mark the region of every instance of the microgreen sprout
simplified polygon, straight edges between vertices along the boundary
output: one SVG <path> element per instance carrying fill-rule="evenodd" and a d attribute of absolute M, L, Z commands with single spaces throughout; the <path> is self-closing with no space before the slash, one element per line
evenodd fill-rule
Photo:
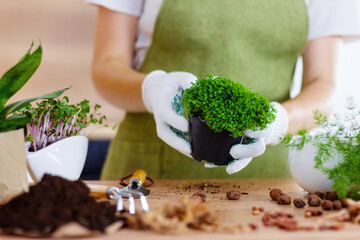
<path fill-rule="evenodd" d="M 24 109 L 23 113 L 31 117 L 31 123 L 27 125 L 28 135 L 26 139 L 32 143 L 29 150 L 36 151 L 64 138 L 72 136 L 81 135 L 87 136 L 100 126 L 107 117 L 97 112 L 101 106 L 96 104 L 93 108 L 86 99 L 75 105 L 69 103 L 69 99 L 66 95 L 61 99 L 49 99 L 36 103 L 36 108 L 29 105 Z M 94 129 L 90 130 L 91 125 L 99 125 Z"/>

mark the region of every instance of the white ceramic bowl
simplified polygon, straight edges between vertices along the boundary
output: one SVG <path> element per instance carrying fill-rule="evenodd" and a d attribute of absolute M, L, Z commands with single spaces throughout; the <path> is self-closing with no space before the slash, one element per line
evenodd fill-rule
<path fill-rule="evenodd" d="M 88 138 L 84 136 L 72 136 L 61 140 L 54 143 L 46 147 L 35 152 L 27 152 L 26 155 L 27 157 L 30 175 L 34 178 L 35 177 L 37 179 L 32 179 L 36 182 L 42 179 L 43 175 L 46 173 L 59 176 L 69 180 L 76 180 L 79 178 L 84 166 L 86 158 L 88 147 Z"/>
<path fill-rule="evenodd" d="M 332 181 L 328 180 L 327 176 L 319 170 L 314 168 L 315 164 L 314 157 L 315 159 L 315 147 L 311 144 L 306 144 L 303 149 L 299 151 L 292 149 L 289 150 L 289 167 L 292 175 L 297 184 L 301 187 L 308 192 L 323 191 L 332 191 L 331 187 L 334 183 Z M 338 160 L 336 159 L 331 159 L 329 164 L 332 164 Z"/>

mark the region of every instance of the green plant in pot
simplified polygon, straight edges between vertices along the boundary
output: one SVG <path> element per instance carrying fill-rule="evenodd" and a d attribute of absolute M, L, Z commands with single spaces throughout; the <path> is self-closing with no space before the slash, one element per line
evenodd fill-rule
<path fill-rule="evenodd" d="M 0 167 L 0 203 L 4 203 L 21 192 L 28 190 L 28 186 L 26 170 L 26 158 L 24 148 L 24 127 L 32 120 L 29 116 L 20 112 L 29 104 L 36 100 L 53 98 L 61 95 L 65 89 L 48 94 L 19 101 L 8 104 L 6 104 L 13 95 L 20 90 L 36 71 L 40 64 L 42 55 L 42 48 L 40 44 L 34 52 L 31 52 L 33 45 L 32 43 L 25 55 L 20 59 L 18 63 L 5 73 L 0 80 Z"/>
<path fill-rule="evenodd" d="M 27 151 L 26 153 L 28 161 L 30 173 L 34 181 L 40 181 L 45 174 L 57 175 L 70 180 L 76 180 L 79 178 L 84 166 L 87 154 L 88 144 L 88 135 L 98 128 L 102 126 L 103 120 L 107 118 L 97 110 L 102 106 L 96 104 L 92 107 L 86 99 L 76 104 L 69 104 L 69 98 L 65 96 L 61 99 L 49 99 L 36 103 L 36 106 L 29 106 L 23 110 L 23 113 L 31 117 L 31 121 L 27 126 Z"/>
<path fill-rule="evenodd" d="M 275 109 L 266 98 L 258 93 L 251 91 L 238 82 L 234 82 L 230 79 L 220 77 L 208 74 L 208 78 L 199 79 L 189 88 L 184 90 L 182 100 L 184 108 L 184 115 L 189 119 L 190 125 L 189 140 L 191 144 L 192 151 L 191 155 L 198 161 L 204 160 L 217 165 L 225 165 L 234 160 L 229 153 L 232 146 L 239 143 L 246 144 L 251 143 L 252 139 L 243 136 L 246 130 L 263 130 L 275 120 Z"/>
<path fill-rule="evenodd" d="M 348 98 L 343 112 L 333 114 L 329 117 L 317 110 L 314 113 L 314 118 L 316 122 L 315 128 L 310 130 L 301 128 L 295 136 L 289 133 L 283 139 L 283 143 L 289 147 L 289 167 L 295 181 L 304 189 L 309 192 L 322 191 L 336 191 L 339 198 L 347 197 L 356 199 L 360 199 L 360 109 L 355 102 L 353 98 Z"/>

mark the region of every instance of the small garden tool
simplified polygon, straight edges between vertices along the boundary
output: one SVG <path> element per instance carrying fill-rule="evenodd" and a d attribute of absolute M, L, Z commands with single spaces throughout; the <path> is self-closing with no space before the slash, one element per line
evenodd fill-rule
<path fill-rule="evenodd" d="M 112 187 L 108 189 L 107 194 L 110 199 L 118 199 L 117 207 L 117 211 L 123 211 L 123 202 L 122 198 L 128 198 L 129 204 L 129 210 L 130 214 L 135 214 L 135 205 L 134 198 L 140 198 L 141 206 L 144 211 L 149 211 L 149 207 L 146 198 L 150 194 L 150 190 L 142 186 L 147 178 L 150 180 L 152 185 L 153 181 L 147 177 L 147 172 L 141 169 L 137 169 L 131 177 L 129 176 L 122 178 L 120 184 L 125 185 L 125 188 L 120 189 L 116 187 Z M 124 180 L 128 178 L 130 177 L 129 183 L 126 187 Z"/>
<path fill-rule="evenodd" d="M 87 184 L 91 190 L 91 195 L 98 198 L 103 198 L 105 194 L 105 196 L 110 199 L 117 200 L 117 211 L 122 211 L 124 208 L 123 202 L 123 198 L 127 198 L 129 202 L 128 206 L 130 215 L 135 213 L 135 203 L 134 199 L 140 198 L 141 206 L 144 211 L 149 211 L 149 206 L 147 202 L 146 197 L 150 194 L 150 190 L 142 186 L 147 178 L 151 182 L 149 186 L 154 182 L 146 176 L 147 174 L 144 170 L 140 169 L 134 172 L 134 174 L 125 177 L 121 179 L 121 184 L 127 187 L 122 188 L 116 187 L 111 187 L 105 190 L 102 188 L 102 189 L 97 185 Z M 126 186 L 124 180 L 128 178 L 130 177 L 129 184 Z"/>

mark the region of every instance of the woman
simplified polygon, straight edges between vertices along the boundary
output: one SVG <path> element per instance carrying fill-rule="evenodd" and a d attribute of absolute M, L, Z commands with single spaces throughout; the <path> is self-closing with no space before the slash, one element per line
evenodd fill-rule
<path fill-rule="evenodd" d="M 338 0 L 320 0 L 305 2 L 301 0 L 274 0 L 270 1 L 250 0 L 228 0 L 224 1 L 210 0 L 136 0 L 111 1 L 87 0 L 99 5 L 93 65 L 93 76 L 95 85 L 101 95 L 113 104 L 127 111 L 126 115 L 111 146 L 102 174 L 102 179 L 116 179 L 139 168 L 143 168 L 154 178 L 174 179 L 185 178 L 251 178 L 290 177 L 287 162 L 287 152 L 284 146 L 267 146 L 266 151 L 263 155 L 266 144 L 277 144 L 279 137 L 288 130 L 293 132 L 302 127 L 310 128 L 313 124 L 312 113 L 315 108 L 330 113 L 336 98 L 336 88 L 337 58 L 341 50 L 342 36 L 353 36 L 359 34 L 359 21 L 355 7 L 359 3 L 355 0 L 345 2 Z M 205 77 L 209 72 L 238 81 L 247 87 L 262 94 L 272 101 L 277 110 L 276 121 L 265 131 L 248 133 L 249 136 L 256 137 L 258 141 L 247 149 L 236 145 L 229 152 L 236 160 L 233 164 L 226 167 L 228 173 L 240 172 L 229 176 L 222 167 L 205 169 L 202 164 L 188 157 L 191 151 L 189 144 L 176 137 L 170 130 L 169 125 L 185 132 L 188 128 L 186 120 L 176 115 L 171 108 L 169 99 L 180 89 L 188 87 L 197 77 Z M 289 94 L 295 65 L 299 54 L 303 57 L 303 69 L 302 90 L 297 97 L 290 99 Z M 341 26 L 337 25 L 338 21 L 342 22 Z"/>

